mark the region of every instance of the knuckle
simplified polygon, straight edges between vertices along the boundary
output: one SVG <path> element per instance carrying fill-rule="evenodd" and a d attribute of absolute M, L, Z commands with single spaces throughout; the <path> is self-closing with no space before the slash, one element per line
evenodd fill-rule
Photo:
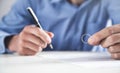
<path fill-rule="evenodd" d="M 106 29 L 109 34 L 113 34 L 114 32 L 114 31 L 113 27 L 110 27 L 106 28 Z"/>
<path fill-rule="evenodd" d="M 19 36 L 20 39 L 23 39 L 27 37 L 28 36 L 24 33 L 26 32 L 21 32 Z"/>
<path fill-rule="evenodd" d="M 112 45 L 109 49 L 109 52 L 112 52 L 110 53 L 114 52 L 114 47 Z"/>
<path fill-rule="evenodd" d="M 44 30 L 39 28 L 39 27 L 34 27 L 34 31 L 35 30 L 39 32 L 42 32 Z"/>
<path fill-rule="evenodd" d="M 115 53 L 115 54 L 112 55 L 113 59 L 118 59 L 119 57 L 119 55 Z"/>
<path fill-rule="evenodd" d="M 22 32 L 19 34 L 19 38 L 22 38 L 24 35 L 23 36 L 24 32 Z"/>
<path fill-rule="evenodd" d="M 42 46 L 42 48 L 46 48 L 47 47 L 47 43 L 43 43 Z"/>
<path fill-rule="evenodd" d="M 46 39 L 46 43 L 50 44 L 51 43 L 51 39 L 49 39 L 49 37 L 44 38 Z"/>
<path fill-rule="evenodd" d="M 42 52 L 42 47 L 39 47 L 39 51 L 37 52 Z"/>
<path fill-rule="evenodd" d="M 24 29 L 26 30 L 30 29 L 30 26 L 25 26 Z"/>
<path fill-rule="evenodd" d="M 29 27 L 27 26 L 25 27 L 24 27 L 23 31 L 25 31 L 29 30 Z"/>
<path fill-rule="evenodd" d="M 105 43 L 108 41 L 105 40 L 103 41 L 102 41 L 101 45 L 103 48 L 107 48 L 108 43 Z"/>
<path fill-rule="evenodd" d="M 43 42 L 49 42 L 49 40 L 47 36 L 45 35 L 44 34 L 44 39 L 45 41 Z"/>
<path fill-rule="evenodd" d="M 44 38 L 41 38 L 45 40 L 43 41 L 49 43 L 51 42 L 50 38 L 46 32 L 40 29 L 41 30 L 40 35 Z"/>
<path fill-rule="evenodd" d="M 108 37 L 109 42 L 114 42 L 115 40 L 115 36 L 112 36 Z"/>
<path fill-rule="evenodd" d="M 42 35 L 43 31 L 43 30 L 37 27 L 35 29 L 38 34 Z"/>
<path fill-rule="evenodd" d="M 25 26 L 23 30 L 23 32 L 29 32 L 33 30 L 34 29 L 30 26 Z"/>
<path fill-rule="evenodd" d="M 36 52 L 38 52 L 40 48 L 38 47 L 40 46 L 36 46 L 35 50 L 36 49 L 35 53 Z"/>

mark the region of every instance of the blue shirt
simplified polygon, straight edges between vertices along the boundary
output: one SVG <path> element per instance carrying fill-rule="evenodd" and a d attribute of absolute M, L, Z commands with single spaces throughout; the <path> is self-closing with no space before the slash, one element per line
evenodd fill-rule
<path fill-rule="evenodd" d="M 13 35 L 15 34 L 19 34 L 23 28 L 27 25 L 34 24 L 34 21 L 26 9 L 29 5 L 34 10 L 42 25 L 42 26 L 45 30 L 53 32 L 55 35 L 56 36 L 52 39 L 52 43 L 54 47 L 53 51 L 92 51 L 93 46 L 86 44 L 81 41 L 81 37 L 85 34 L 89 34 L 91 35 L 99 31 L 105 27 L 108 19 L 111 19 L 113 24 L 119 24 L 120 22 L 120 0 L 115 0 L 117 1 L 111 0 L 84 0 L 84 1 L 80 6 L 76 6 L 71 4 L 66 0 L 17 0 L 16 2 L 9 13 L 5 16 L 4 16 L 0 22 L 0 53 L 4 53 L 6 50 L 4 42 L 4 38 L 7 36 Z M 87 40 L 86 39 L 89 37 L 85 35 L 83 39 Z M 45 50 L 51 50 L 48 46 Z"/>

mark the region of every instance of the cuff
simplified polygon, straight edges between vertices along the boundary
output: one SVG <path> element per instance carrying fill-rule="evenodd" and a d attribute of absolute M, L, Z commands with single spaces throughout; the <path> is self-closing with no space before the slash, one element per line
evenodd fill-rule
<path fill-rule="evenodd" d="M 0 54 L 2 54 L 6 52 L 4 41 L 4 40 L 6 36 L 1 36 L 0 39 Z"/>
<path fill-rule="evenodd" d="M 0 37 L 0 54 L 11 53 L 13 52 L 9 52 L 11 51 L 5 47 L 5 42 L 4 41 L 6 36 L 10 36 L 8 34 L 7 35 L 1 36 Z"/>

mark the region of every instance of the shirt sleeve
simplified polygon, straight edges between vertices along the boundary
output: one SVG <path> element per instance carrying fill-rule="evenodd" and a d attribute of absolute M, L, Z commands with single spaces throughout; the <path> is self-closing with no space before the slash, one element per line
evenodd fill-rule
<path fill-rule="evenodd" d="M 109 17 L 112 21 L 112 24 L 120 24 L 120 0 L 115 0 L 117 1 L 113 0 L 109 0 L 108 2 L 109 2 L 107 6 L 108 6 L 108 11 Z"/>
<path fill-rule="evenodd" d="M 0 47 L 0 54 L 5 53 L 5 49 L 6 51 L 4 44 L 4 40 L 5 36 L 9 35 L 6 33 L 2 33 L 0 30 L 1 35 L 2 34 L 4 35 L 0 36 L 0 44 L 1 42 Z"/>
<path fill-rule="evenodd" d="M 20 32 L 24 27 L 25 26 L 28 24 L 32 24 L 32 21 L 30 16 L 29 18 L 29 14 L 26 9 L 28 6 L 31 6 L 30 1 L 31 0 L 17 0 L 16 2 L 11 9 L 8 14 L 3 17 L 0 21 L 0 54 L 7 52 L 9 52 L 5 47 L 4 40 L 6 36 L 14 35 L 20 33 Z"/>

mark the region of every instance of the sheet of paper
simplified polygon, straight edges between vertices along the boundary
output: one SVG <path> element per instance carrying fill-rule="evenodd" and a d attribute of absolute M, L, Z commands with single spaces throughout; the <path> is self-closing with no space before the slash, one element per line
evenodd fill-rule
<path fill-rule="evenodd" d="M 15 65 L 14 64 L 20 65 L 20 64 L 24 65 L 25 63 L 25 65 L 30 64 L 36 64 L 34 65 L 39 64 L 37 65 L 42 64 L 48 64 L 49 62 L 49 64 L 57 62 L 52 59 L 46 58 L 45 58 L 41 56 L 35 55 L 37 56 L 26 56 L 12 55 L 0 55 L 0 65 L 13 65 L 11 64 Z"/>
<path fill-rule="evenodd" d="M 115 60 L 111 59 L 110 54 L 106 53 L 98 53 L 82 52 L 44 52 L 36 56 L 21 56 L 11 55 L 7 56 L 9 55 L 5 56 L 6 55 L 2 56 L 4 57 L 0 56 L 0 65 L 5 65 L 3 64 L 7 65 L 5 64 L 9 65 L 16 64 L 18 65 L 19 64 L 32 64 L 36 65 L 45 64 L 69 64 L 82 67 L 95 68 L 101 68 L 108 67 L 106 68 L 115 67 L 120 67 L 120 62 L 119 60 Z"/>
<path fill-rule="evenodd" d="M 91 67 L 97 68 L 101 68 L 108 67 L 106 68 L 115 67 L 120 67 L 120 61 L 118 60 L 113 60 L 110 56 L 110 54 L 106 53 L 91 53 L 85 52 L 87 53 L 83 52 L 85 53 L 80 52 L 76 52 L 70 53 L 69 52 L 67 53 L 65 52 L 59 53 L 55 52 L 57 53 L 42 54 L 41 56 L 45 57 L 46 58 L 57 60 L 67 63 L 68 63 L 79 66 L 84 67 L 93 68 Z"/>
<path fill-rule="evenodd" d="M 44 73 L 61 73 L 62 70 L 62 73 L 81 73 L 79 72 L 84 73 L 120 73 L 120 62 L 119 60 L 115 60 L 111 59 L 109 54 L 105 53 L 100 53 L 80 52 L 42 52 L 41 54 L 34 56 L 27 56 L 11 55 L 0 55 L 0 73 L 10 73 L 8 72 L 15 73 L 23 73 L 27 72 L 32 73 L 36 72 L 37 73 L 41 72 Z"/>

